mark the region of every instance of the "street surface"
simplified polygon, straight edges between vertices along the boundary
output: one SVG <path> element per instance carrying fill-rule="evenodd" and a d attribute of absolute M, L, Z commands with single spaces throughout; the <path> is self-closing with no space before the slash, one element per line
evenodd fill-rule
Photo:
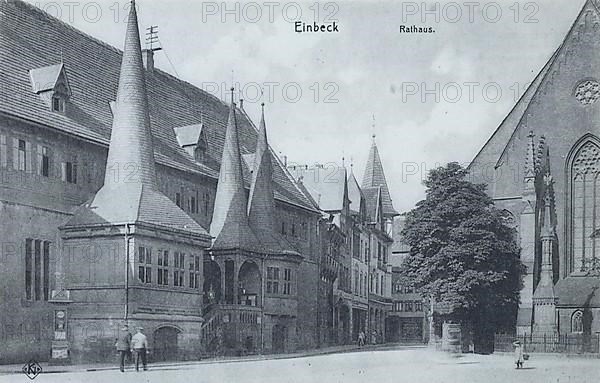
<path fill-rule="evenodd" d="M 456 383 L 470 382 L 497 383 L 600 383 L 600 358 L 570 358 L 563 356 L 534 354 L 523 370 L 515 370 L 511 355 L 467 355 L 456 357 L 423 348 L 399 348 L 394 349 L 343 353 L 285 359 L 259 360 L 228 362 L 215 362 L 162 366 L 150 366 L 150 371 L 137 373 L 130 368 L 124 373 L 114 370 L 60 373 L 41 373 L 33 382 L 38 383 L 64 383 L 125 382 L 129 383 L 144 382 L 225 383 L 232 382 L 265 383 L 352 383 L 356 382 L 379 383 Z M 24 374 L 0 375 L 0 382 L 20 383 L 31 382 Z"/>

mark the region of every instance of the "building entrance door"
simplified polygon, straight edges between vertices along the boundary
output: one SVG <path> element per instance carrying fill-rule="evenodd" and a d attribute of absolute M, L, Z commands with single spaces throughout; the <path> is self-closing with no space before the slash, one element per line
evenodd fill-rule
<path fill-rule="evenodd" d="M 272 348 L 274 353 L 283 353 L 285 350 L 285 341 L 286 327 L 281 325 L 274 325 L 272 332 Z"/>
<path fill-rule="evenodd" d="M 178 358 L 178 338 L 179 330 L 172 327 L 161 327 L 154 332 L 154 340 L 153 345 L 154 361 L 161 361 L 174 360 Z"/>

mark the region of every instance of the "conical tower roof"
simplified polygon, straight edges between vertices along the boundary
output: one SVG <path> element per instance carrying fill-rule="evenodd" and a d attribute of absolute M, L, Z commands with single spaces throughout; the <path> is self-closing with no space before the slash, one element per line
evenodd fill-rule
<path fill-rule="evenodd" d="M 146 188 L 157 189 L 155 164 L 145 79 L 135 2 L 133 1 L 130 8 L 121 67 L 116 103 L 116 109 L 114 115 L 104 183 L 104 188 L 116 188 L 121 187 L 125 184 L 143 184 Z"/>
<path fill-rule="evenodd" d="M 381 194 L 384 216 L 391 217 L 399 215 L 399 214 L 394 208 L 392 202 L 383 167 L 375 140 L 373 135 L 373 140 L 366 166 L 362 184 L 362 188 L 381 187 Z"/>
<path fill-rule="evenodd" d="M 213 215 L 210 228 L 210 234 L 216 238 L 212 247 L 216 249 L 235 248 L 256 249 L 258 242 L 255 235 L 249 226 L 247 212 L 247 199 L 244 182 L 239 142 L 235 105 L 233 101 L 233 88 L 229 115 L 216 194 Z"/>
<path fill-rule="evenodd" d="M 78 209 L 65 227 L 105 224 L 144 223 L 178 230 L 191 234 L 201 235 L 208 239 L 208 233 L 172 201 L 158 190 L 149 113 L 135 1 L 132 1 L 129 14 L 116 103 L 115 109 L 104 184 L 91 201 Z"/>

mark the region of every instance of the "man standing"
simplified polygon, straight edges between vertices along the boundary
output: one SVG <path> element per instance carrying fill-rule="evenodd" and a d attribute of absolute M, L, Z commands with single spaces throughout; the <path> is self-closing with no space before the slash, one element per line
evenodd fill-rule
<path fill-rule="evenodd" d="M 132 336 L 129 330 L 127 325 L 124 325 L 121 330 L 117 339 L 116 346 L 117 352 L 119 353 L 120 361 L 120 371 L 124 373 L 125 358 L 129 356 L 131 345 Z"/>
<path fill-rule="evenodd" d="M 135 354 L 135 359 L 136 371 L 140 372 L 139 371 L 139 362 L 141 357 L 144 371 L 147 371 L 147 361 L 146 357 L 147 347 L 148 346 L 147 341 L 147 337 L 143 333 L 143 328 L 138 326 L 137 332 L 132 338 L 132 347 Z"/>

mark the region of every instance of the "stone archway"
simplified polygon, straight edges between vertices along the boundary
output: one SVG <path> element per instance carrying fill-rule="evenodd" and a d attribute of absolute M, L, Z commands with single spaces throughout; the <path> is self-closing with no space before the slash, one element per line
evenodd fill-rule
<path fill-rule="evenodd" d="M 178 328 L 171 326 L 163 326 L 155 329 L 153 336 L 153 361 L 160 361 L 177 360 L 179 356 L 178 337 L 181 332 Z"/>
<path fill-rule="evenodd" d="M 261 306 L 261 277 L 260 270 L 256 263 L 251 261 L 246 261 L 241 266 L 238 273 L 238 304 L 250 306 Z"/>
<path fill-rule="evenodd" d="M 222 275 L 220 267 L 216 261 L 210 260 L 212 261 L 205 261 L 204 263 L 203 274 L 204 278 L 203 291 L 204 295 L 203 299 L 205 305 L 208 305 L 221 302 L 222 296 L 221 288 L 222 280 Z"/>

